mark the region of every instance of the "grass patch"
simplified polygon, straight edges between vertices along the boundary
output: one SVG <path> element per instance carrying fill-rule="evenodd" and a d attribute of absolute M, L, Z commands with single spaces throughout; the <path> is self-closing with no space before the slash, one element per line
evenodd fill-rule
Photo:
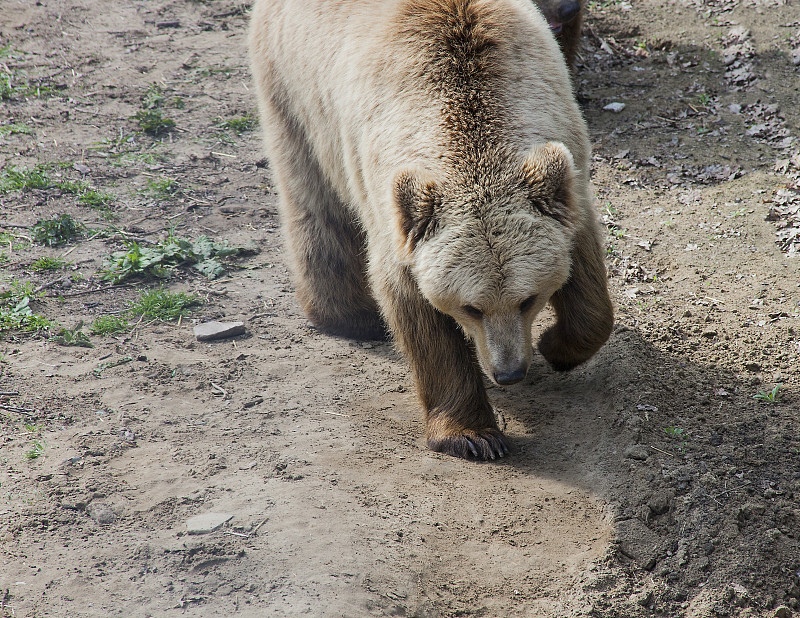
<path fill-rule="evenodd" d="M 139 315 L 144 318 L 168 321 L 176 319 L 193 311 L 195 307 L 202 303 L 199 297 L 181 292 L 175 293 L 160 289 L 144 292 L 138 302 L 131 306 L 128 312 L 132 315 Z"/>
<path fill-rule="evenodd" d="M 32 169 L 23 168 L 19 169 L 13 167 L 5 170 L 0 177 L 0 194 L 3 194 L 15 191 L 25 191 L 37 189 L 47 189 L 51 187 L 52 183 L 44 166 L 39 165 Z"/>
<path fill-rule="evenodd" d="M 247 115 L 230 119 L 226 121 L 220 121 L 219 124 L 220 128 L 233 131 L 238 135 L 245 132 L 253 130 L 257 124 L 257 119 L 251 114 L 247 114 Z"/>
<path fill-rule="evenodd" d="M 145 133 L 154 137 L 159 137 L 168 133 L 176 126 L 175 120 L 163 117 L 161 111 L 157 109 L 146 109 L 144 110 L 139 110 L 133 117 L 137 122 L 141 130 Z"/>
<path fill-rule="evenodd" d="M 102 192 L 92 188 L 88 188 L 79 196 L 78 201 L 81 204 L 93 208 L 103 209 L 108 207 L 114 200 L 114 196 L 108 193 Z"/>
<path fill-rule="evenodd" d="M 48 246 L 58 246 L 67 243 L 75 238 L 80 236 L 85 232 L 87 228 L 68 214 L 63 214 L 54 219 L 38 221 L 32 228 L 34 239 L 37 243 Z"/>
<path fill-rule="evenodd" d="M 17 123 L 13 123 L 6 125 L 0 126 L 0 136 L 5 136 L 17 134 L 24 134 L 29 135 L 33 133 L 33 130 L 26 125 Z"/>
<path fill-rule="evenodd" d="M 65 346 L 90 347 L 94 347 L 89 339 L 87 334 L 83 332 L 83 321 L 79 321 L 73 329 L 61 328 L 57 334 L 52 337 L 52 340 L 60 345 Z"/>
<path fill-rule="evenodd" d="M 174 180 L 166 178 L 162 178 L 158 179 L 148 179 L 146 191 L 156 197 L 163 199 L 172 199 L 181 191 L 180 186 L 178 182 Z"/>
<path fill-rule="evenodd" d="M 243 247 L 232 247 L 225 243 L 218 243 L 205 236 L 200 236 L 193 241 L 177 237 L 171 232 L 165 240 L 152 247 L 143 247 L 135 242 L 128 242 L 126 250 L 113 253 L 106 261 L 104 268 L 100 271 L 103 279 L 118 283 L 135 276 L 167 278 L 173 270 L 181 266 L 190 266 L 212 280 L 225 273 L 225 268 L 221 260 L 231 256 L 254 253 L 254 250 Z"/>
<path fill-rule="evenodd" d="M 36 260 L 31 264 L 31 268 L 36 272 L 43 271 L 58 270 L 64 268 L 67 264 L 66 260 L 58 258 L 42 256 Z"/>
<path fill-rule="evenodd" d="M 50 176 L 48 171 L 51 165 L 45 164 L 39 164 L 32 169 L 24 168 L 10 168 L 4 171 L 0 177 L 0 194 L 9 193 L 15 191 L 58 189 L 67 194 L 76 195 L 80 204 L 92 207 L 105 207 L 114 200 L 114 196 L 100 191 L 83 181 L 66 179 L 62 180 L 53 180 Z M 72 162 L 62 162 L 57 165 L 62 168 L 72 168 Z"/>
<path fill-rule="evenodd" d="M 111 315 L 105 315 L 97 318 L 90 326 L 90 333 L 93 335 L 110 335 L 126 331 L 130 329 L 130 324 L 126 317 Z"/>
<path fill-rule="evenodd" d="M 41 427 L 37 425 L 25 423 L 24 426 L 25 431 L 29 433 L 30 446 L 26 452 L 25 455 L 28 460 L 34 460 L 39 458 L 44 453 L 45 443 L 41 436 Z"/>
<path fill-rule="evenodd" d="M 53 93 L 54 89 L 40 84 L 32 84 L 21 79 L 3 64 L 3 68 L 0 72 L 0 100 L 8 101 L 28 97 L 40 98 L 45 95 Z"/>
<path fill-rule="evenodd" d="M 772 390 L 768 391 L 760 391 L 752 397 L 765 403 L 776 403 L 781 387 L 782 389 L 783 384 L 779 382 Z"/>
<path fill-rule="evenodd" d="M 48 331 L 56 325 L 45 317 L 34 313 L 29 304 L 37 299 L 34 287 L 31 282 L 23 282 L 13 281 L 10 289 L 0 294 L 0 333 L 17 330 L 25 332 L 37 332 Z"/>

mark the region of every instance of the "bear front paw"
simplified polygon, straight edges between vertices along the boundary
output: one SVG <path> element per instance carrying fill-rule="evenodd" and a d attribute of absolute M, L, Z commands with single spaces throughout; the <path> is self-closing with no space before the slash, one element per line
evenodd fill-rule
<path fill-rule="evenodd" d="M 454 435 L 434 436 L 429 436 L 427 444 L 431 450 L 466 459 L 487 460 L 494 460 L 498 458 L 502 458 L 510 452 L 510 443 L 507 437 L 499 430 L 495 428 L 486 428 L 479 430 L 464 430 Z"/>
<path fill-rule="evenodd" d="M 556 327 L 552 327 L 543 333 L 538 343 L 538 348 L 541 354 L 556 371 L 568 371 L 588 360 L 595 352 L 599 345 L 595 346 L 581 348 L 578 346 L 569 343 L 561 336 Z"/>

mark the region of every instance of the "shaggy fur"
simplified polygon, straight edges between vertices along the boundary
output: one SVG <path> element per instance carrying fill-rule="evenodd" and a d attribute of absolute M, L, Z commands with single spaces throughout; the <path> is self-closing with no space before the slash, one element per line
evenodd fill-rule
<path fill-rule="evenodd" d="M 536 4 L 547 20 L 553 33 L 558 41 L 569 67 L 574 68 L 575 59 L 579 49 L 583 18 L 585 0 L 534 0 Z"/>
<path fill-rule="evenodd" d="M 613 325 L 600 237 L 589 182 L 589 149 L 585 125 L 573 98 L 568 70 L 545 21 L 529 0 L 255 0 L 250 33 L 250 52 L 265 140 L 279 194 L 279 208 L 300 303 L 315 326 L 332 333 L 365 338 L 383 336 L 385 323 L 410 363 L 425 415 L 428 444 L 432 449 L 458 456 L 491 459 L 508 453 L 508 441 L 498 429 L 480 372 L 501 385 L 522 380 L 532 358 L 531 322 L 549 299 L 559 319 L 540 339 L 540 351 L 558 369 L 568 369 L 588 359 L 606 340 Z"/>

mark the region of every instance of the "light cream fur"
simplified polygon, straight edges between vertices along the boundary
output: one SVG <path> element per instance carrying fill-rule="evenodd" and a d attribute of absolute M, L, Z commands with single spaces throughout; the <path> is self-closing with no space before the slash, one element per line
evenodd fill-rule
<path fill-rule="evenodd" d="M 313 323 L 330 332 L 359 337 L 380 336 L 383 319 L 410 362 L 426 417 L 429 447 L 456 455 L 490 458 L 507 453 L 507 441 L 497 428 L 477 366 L 491 379 L 508 384 L 520 380 L 532 358 L 531 320 L 550 299 L 559 320 L 540 340 L 540 349 L 556 368 L 566 369 L 589 358 L 609 335 L 612 315 L 605 284 L 605 269 L 589 180 L 589 148 L 585 125 L 572 95 L 568 70 L 545 21 L 529 0 L 256 0 L 251 21 L 250 50 L 265 141 L 279 193 L 281 216 L 300 301 Z"/>

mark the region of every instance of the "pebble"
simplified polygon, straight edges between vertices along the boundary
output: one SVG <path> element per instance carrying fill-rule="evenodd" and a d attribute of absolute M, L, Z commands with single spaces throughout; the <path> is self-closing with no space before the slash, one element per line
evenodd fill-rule
<path fill-rule="evenodd" d="M 637 444 L 639 445 L 632 445 L 626 448 L 624 452 L 624 457 L 636 460 L 643 461 L 647 459 L 649 455 L 648 449 L 643 445 Z"/>
<path fill-rule="evenodd" d="M 190 518 L 186 523 L 187 533 L 191 535 L 200 534 L 207 534 L 215 531 L 231 519 L 233 518 L 233 514 L 223 513 L 206 513 Z"/>
<path fill-rule="evenodd" d="M 660 515 L 667 512 L 669 509 L 671 500 L 673 496 L 669 491 L 657 491 L 648 502 L 648 506 L 653 515 Z"/>
<path fill-rule="evenodd" d="M 198 341 L 208 341 L 228 338 L 244 334 L 246 330 L 243 322 L 222 322 L 213 321 L 200 324 L 194 327 L 194 335 Z"/>
<path fill-rule="evenodd" d="M 773 618 L 792 618 L 792 611 L 786 605 L 781 605 L 774 610 Z"/>
<path fill-rule="evenodd" d="M 603 110 L 614 112 L 614 113 L 618 113 L 624 110 L 626 106 L 624 103 L 618 102 L 613 102 L 603 106 Z"/>

